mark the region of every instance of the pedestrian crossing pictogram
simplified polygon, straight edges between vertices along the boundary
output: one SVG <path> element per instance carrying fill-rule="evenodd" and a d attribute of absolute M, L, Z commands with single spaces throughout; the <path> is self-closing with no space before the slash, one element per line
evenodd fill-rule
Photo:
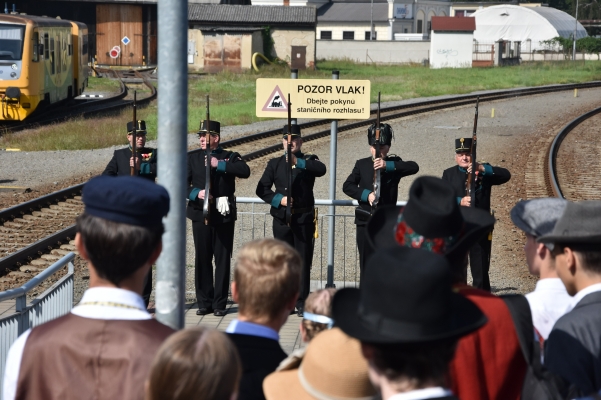
<path fill-rule="evenodd" d="M 288 104 L 285 97 L 279 87 L 280 86 L 276 86 L 263 107 L 261 111 L 273 111 L 280 112 L 288 110 Z"/>

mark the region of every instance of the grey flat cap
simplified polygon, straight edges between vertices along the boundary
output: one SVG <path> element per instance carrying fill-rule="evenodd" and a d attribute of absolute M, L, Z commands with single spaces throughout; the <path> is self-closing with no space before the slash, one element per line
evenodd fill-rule
<path fill-rule="evenodd" d="M 578 202 L 568 202 L 563 214 L 555 226 L 554 230 L 549 234 L 538 238 L 537 242 L 582 245 L 593 245 L 601 251 L 601 201 L 582 201 Z"/>
<path fill-rule="evenodd" d="M 537 238 L 546 235 L 550 234 L 553 230 L 557 222 L 563 213 L 568 202 L 567 200 L 559 198 L 539 198 L 537 199 L 528 200 L 518 202 L 511 211 L 510 215 L 513 222 L 517 227 L 526 233 Z"/>

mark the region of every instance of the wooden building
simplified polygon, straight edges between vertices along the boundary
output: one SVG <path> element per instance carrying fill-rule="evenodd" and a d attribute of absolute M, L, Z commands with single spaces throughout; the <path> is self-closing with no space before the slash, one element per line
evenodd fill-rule
<path fill-rule="evenodd" d="M 99 65 L 130 66 L 157 65 L 157 0 L 11 0 L 16 4 L 17 12 L 26 13 L 32 15 L 43 15 L 82 22 L 88 26 L 89 32 L 90 53 L 91 61 L 96 61 Z M 118 48 L 118 51 L 110 51 Z"/>

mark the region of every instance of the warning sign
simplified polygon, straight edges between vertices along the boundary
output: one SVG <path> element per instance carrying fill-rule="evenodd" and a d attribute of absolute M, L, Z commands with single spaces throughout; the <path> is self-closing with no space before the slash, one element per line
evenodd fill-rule
<path fill-rule="evenodd" d="M 370 80 L 336 80 L 314 79 L 265 79 L 261 78 L 257 80 L 256 93 L 256 115 L 260 117 L 287 118 L 288 107 L 291 106 L 291 117 L 296 118 L 320 118 L 343 119 L 368 119 L 370 115 Z M 290 94 L 290 106 L 287 102 L 288 94 Z"/>
<path fill-rule="evenodd" d="M 284 96 L 278 85 L 277 85 L 270 96 L 269 96 L 267 101 L 263 107 L 261 111 L 277 111 L 275 112 L 284 111 L 287 113 L 288 109 L 287 96 Z"/>
<path fill-rule="evenodd" d="M 115 46 L 110 50 L 109 54 L 111 58 L 115 59 L 119 57 L 121 49 L 120 50 L 120 46 Z"/>

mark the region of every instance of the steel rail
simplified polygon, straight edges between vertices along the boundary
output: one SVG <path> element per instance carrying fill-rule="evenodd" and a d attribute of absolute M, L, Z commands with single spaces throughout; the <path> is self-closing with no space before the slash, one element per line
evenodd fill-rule
<path fill-rule="evenodd" d="M 599 107 L 579 116 L 570 122 L 563 128 L 560 131 L 553 141 L 550 146 L 548 155 L 547 174 L 548 182 L 555 197 L 565 198 L 558 181 L 556 159 L 561 144 L 568 134 L 581 123 L 597 114 L 601 113 L 601 107 Z"/>

